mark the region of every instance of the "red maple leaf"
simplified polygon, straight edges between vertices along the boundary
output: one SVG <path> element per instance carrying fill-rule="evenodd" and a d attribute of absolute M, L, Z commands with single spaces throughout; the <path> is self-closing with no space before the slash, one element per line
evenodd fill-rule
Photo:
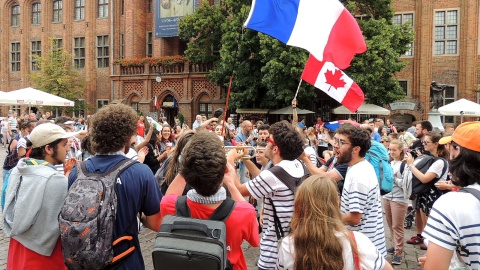
<path fill-rule="evenodd" d="M 337 69 L 331 71 L 329 70 L 325 73 L 326 83 L 329 84 L 330 84 L 330 86 L 328 90 L 329 91 L 331 87 L 334 87 L 336 89 L 340 88 L 341 86 L 342 88 L 345 86 L 346 82 L 342 79 L 341 78 L 343 75 L 341 71 Z"/>

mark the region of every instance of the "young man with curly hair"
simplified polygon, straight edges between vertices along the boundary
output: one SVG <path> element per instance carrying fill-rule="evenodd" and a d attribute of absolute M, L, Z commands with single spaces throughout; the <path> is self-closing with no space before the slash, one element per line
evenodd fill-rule
<path fill-rule="evenodd" d="M 244 239 L 255 247 L 259 245 L 258 225 L 254 208 L 242 196 L 235 186 L 234 179 L 238 179 L 235 168 L 227 163 L 223 144 L 213 132 L 200 131 L 195 133 L 182 151 L 180 172 L 170 185 L 161 203 L 161 215 L 175 215 L 176 211 L 175 207 L 177 199 L 181 196 L 187 183 L 193 188 L 186 194 L 188 207 L 193 218 L 208 219 L 227 197 L 226 191 L 222 184 L 223 182 L 230 192 L 231 196 L 236 202 L 233 210 L 230 215 L 225 221 L 226 228 L 227 256 L 234 269 L 239 270 L 246 270 L 247 266 L 241 245 Z"/>
<path fill-rule="evenodd" d="M 349 167 L 346 175 L 341 198 L 341 204 L 342 220 L 349 230 L 362 232 L 374 243 L 380 253 L 386 257 L 385 239 L 380 191 L 374 167 L 364 158 L 371 145 L 370 133 L 368 131 L 350 124 L 343 124 L 338 128 L 334 137 L 334 146 L 337 151 L 338 163 L 347 163 Z"/>
<path fill-rule="evenodd" d="M 243 196 L 252 196 L 257 200 L 264 200 L 263 233 L 260 245 L 261 249 L 258 264 L 259 269 L 275 269 L 278 252 L 277 247 L 278 241 L 275 227 L 274 214 L 275 209 L 281 225 L 281 227 L 285 235 L 289 233 L 290 229 L 290 222 L 293 214 L 294 192 L 291 190 L 269 170 L 263 171 L 254 179 L 242 184 L 239 181 L 235 184 Z M 291 124 L 286 121 L 281 121 L 272 125 L 269 130 L 269 136 L 266 140 L 265 157 L 271 160 L 274 166 L 279 166 L 285 170 L 292 178 L 300 178 L 304 176 L 305 172 L 303 165 L 297 158 L 303 153 L 304 140 Z"/>
<path fill-rule="evenodd" d="M 158 231 L 160 224 L 160 202 L 162 197 L 152 172 L 147 165 L 136 163 L 124 170 L 119 176 L 116 183 L 117 195 L 117 203 L 114 239 L 127 234 L 132 235 L 134 239 L 135 251 L 123 260 L 116 269 L 144 269 L 145 265 L 142 256 L 138 237 L 137 214 L 142 213 L 141 223 L 151 230 Z M 123 104 L 107 105 L 101 109 L 89 119 L 89 134 L 92 150 L 97 154 L 85 161 L 87 170 L 92 173 L 105 173 L 111 171 L 118 163 L 127 158 L 125 155 L 136 140 L 138 116 L 132 108 Z M 120 254 L 129 248 L 128 243 L 120 243 L 114 247 L 114 256 Z M 75 167 L 69 175 L 69 188 L 76 179 L 78 172 Z"/>

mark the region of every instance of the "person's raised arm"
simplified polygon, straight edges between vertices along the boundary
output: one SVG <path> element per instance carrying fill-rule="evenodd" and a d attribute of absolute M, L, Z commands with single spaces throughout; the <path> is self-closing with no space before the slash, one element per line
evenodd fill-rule
<path fill-rule="evenodd" d="M 294 99 L 292 101 L 292 110 L 293 108 L 292 112 L 293 116 L 292 121 L 292 126 L 294 126 L 295 127 L 298 123 L 298 116 L 296 106 L 297 108 L 297 101 L 298 100 Z"/>
<path fill-rule="evenodd" d="M 135 151 L 138 153 L 142 148 L 148 144 L 153 133 L 154 125 L 152 124 L 150 124 L 149 129 L 143 141 L 139 143 L 139 144 L 135 146 Z"/>
<path fill-rule="evenodd" d="M 212 117 L 214 118 L 211 118 L 203 122 L 202 123 L 197 129 L 205 129 L 209 124 L 210 126 L 211 122 L 218 122 L 218 118 Z"/>
<path fill-rule="evenodd" d="M 228 189 L 231 195 L 231 198 L 235 201 L 246 201 L 245 199 L 237 188 L 235 184 L 236 179 L 238 179 L 238 175 L 236 173 L 235 167 L 233 166 L 229 163 L 227 163 L 227 166 L 223 182 Z"/>
<path fill-rule="evenodd" d="M 165 195 L 174 194 L 181 196 L 182 195 L 185 188 L 186 184 L 185 178 L 179 172 L 177 175 L 169 186 L 167 190 Z"/>

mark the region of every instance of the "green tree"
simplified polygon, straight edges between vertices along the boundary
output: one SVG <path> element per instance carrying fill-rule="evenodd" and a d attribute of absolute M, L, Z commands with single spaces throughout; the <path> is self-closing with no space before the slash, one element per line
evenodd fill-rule
<path fill-rule="evenodd" d="M 78 98 L 83 96 L 86 90 L 83 78 L 73 67 L 73 56 L 61 48 L 58 48 L 54 40 L 50 40 L 50 44 L 52 49 L 42 56 L 34 55 L 33 56 L 40 71 L 30 73 L 30 77 L 35 87 L 43 91 L 71 100 L 78 100 Z"/>
<path fill-rule="evenodd" d="M 305 50 L 285 45 L 275 39 L 252 30 L 241 28 L 250 10 L 251 1 L 243 0 L 224 0 L 221 6 L 201 6 L 195 13 L 185 17 L 180 23 L 180 37 L 189 41 L 185 57 L 194 62 L 216 61 L 215 67 L 208 76 L 212 82 L 227 88 L 233 68 L 233 81 L 231 101 L 231 107 L 251 107 L 276 108 L 290 104 L 296 91 L 308 54 Z M 400 55 L 407 51 L 413 36 L 408 26 L 394 26 L 391 22 L 393 11 L 390 6 L 392 0 L 370 0 L 348 1 L 342 1 L 350 11 L 355 11 L 369 19 L 359 21 L 368 49 L 366 53 L 356 56 L 346 73 L 358 83 L 371 103 L 385 104 L 404 97 L 403 90 L 393 75 L 404 67 L 404 63 L 399 60 Z M 315 100 L 316 93 L 313 87 L 304 82 L 301 86 L 298 98 L 299 104 L 309 104 Z M 214 55 L 219 47 L 219 55 Z"/>

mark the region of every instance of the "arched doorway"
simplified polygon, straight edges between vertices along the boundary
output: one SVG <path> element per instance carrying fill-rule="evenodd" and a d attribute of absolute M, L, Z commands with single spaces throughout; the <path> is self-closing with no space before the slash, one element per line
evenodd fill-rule
<path fill-rule="evenodd" d="M 178 114 L 178 104 L 175 98 L 170 94 L 168 94 L 163 100 L 161 107 L 160 113 L 159 117 L 166 117 L 167 121 L 171 126 L 175 123 L 174 119 Z"/>
<path fill-rule="evenodd" d="M 416 120 L 415 116 L 414 116 L 411 114 L 402 114 L 398 113 L 391 116 L 391 119 L 393 123 L 397 128 L 400 127 L 404 127 L 405 129 L 405 130 L 409 128 L 411 126 L 412 122 Z"/>

